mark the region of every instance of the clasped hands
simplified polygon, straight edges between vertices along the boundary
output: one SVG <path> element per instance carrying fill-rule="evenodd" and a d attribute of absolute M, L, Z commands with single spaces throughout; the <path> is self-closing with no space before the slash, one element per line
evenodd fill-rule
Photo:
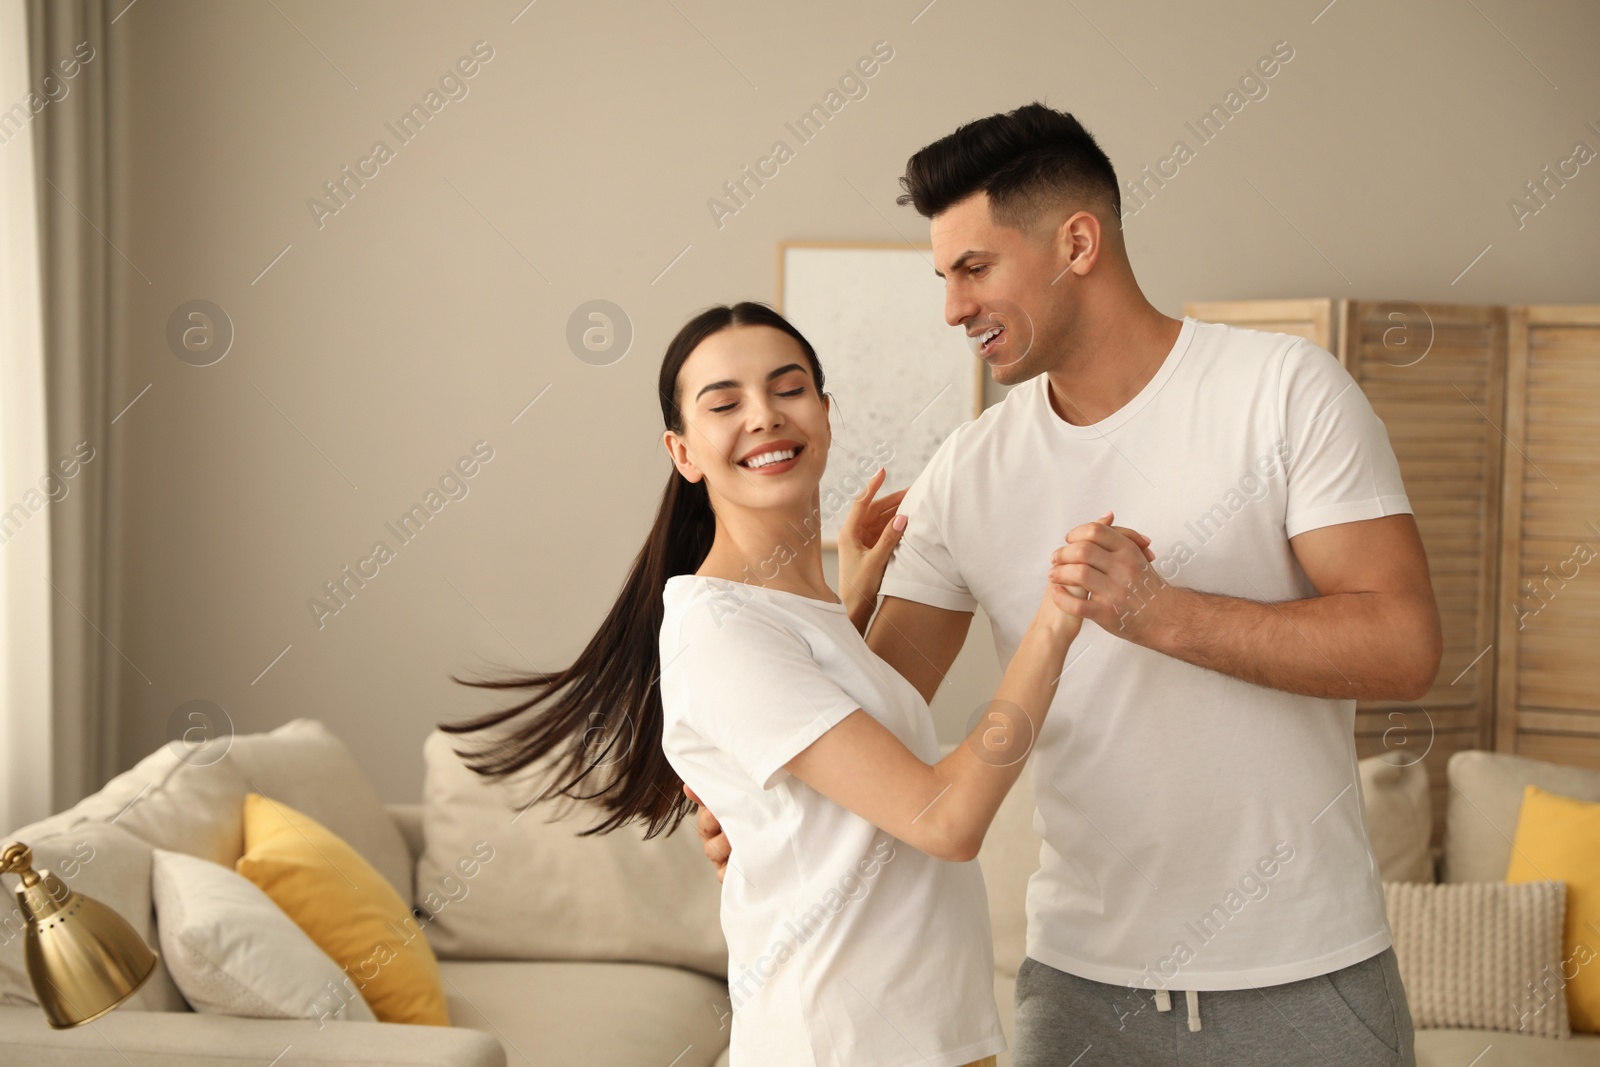
<path fill-rule="evenodd" d="M 1148 537 L 1132 529 L 1111 525 L 1115 513 L 1107 512 L 1098 520 L 1075 527 L 1050 557 L 1049 579 L 1087 598 L 1057 601 L 1067 611 L 1137 643 L 1152 630 L 1161 610 L 1152 600 L 1167 587 L 1151 565 L 1155 560 Z M 839 536 L 840 595 L 858 629 L 864 632 L 877 603 L 879 588 L 893 551 L 901 538 L 904 522 L 895 522 L 906 489 L 875 498 L 886 472 L 881 469 L 870 478 L 845 517 Z"/>
<path fill-rule="evenodd" d="M 1052 551 L 1047 579 L 1078 595 L 1071 599 L 1061 598 L 1056 602 L 1065 611 L 1094 622 L 1103 629 L 1137 643 L 1154 628 L 1161 614 L 1160 594 L 1168 588 L 1152 565 L 1155 559 L 1148 537 L 1132 529 L 1113 525 L 1114 513 L 1108 511 L 1099 519 L 1076 527 L 1066 535 L 1066 544 Z"/>
<path fill-rule="evenodd" d="M 1065 544 L 1052 551 L 1047 580 L 1084 591 L 1089 595 L 1058 598 L 1064 609 L 1132 641 L 1140 630 L 1152 629 L 1159 606 L 1155 598 L 1168 587 L 1152 567 L 1154 560 L 1149 538 L 1133 529 L 1111 525 L 1115 513 L 1107 512 L 1098 520 L 1080 525 L 1067 533 Z M 857 499 L 840 535 L 841 591 L 860 629 L 865 629 L 888 558 L 901 532 L 893 523 L 904 489 L 877 501 L 873 499 L 884 473 L 880 469 Z M 696 823 L 705 856 L 714 865 L 719 883 L 724 879 L 732 849 L 717 819 L 686 783 L 683 792 L 697 806 Z"/>

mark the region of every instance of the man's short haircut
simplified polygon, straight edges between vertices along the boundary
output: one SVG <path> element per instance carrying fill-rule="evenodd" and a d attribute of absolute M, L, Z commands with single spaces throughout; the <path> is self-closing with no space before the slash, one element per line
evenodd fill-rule
<path fill-rule="evenodd" d="M 913 154 L 900 181 L 906 192 L 897 198 L 897 205 L 913 204 L 920 215 L 931 219 L 980 190 L 987 193 L 995 223 L 1031 233 L 1047 212 L 1063 207 L 1108 209 L 1121 224 L 1120 190 L 1112 163 L 1089 132 L 1071 115 L 1034 103 L 970 122 Z"/>

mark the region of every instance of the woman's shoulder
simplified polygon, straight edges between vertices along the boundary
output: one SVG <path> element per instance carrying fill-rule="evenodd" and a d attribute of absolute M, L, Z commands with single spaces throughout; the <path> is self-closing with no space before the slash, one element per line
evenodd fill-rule
<path fill-rule="evenodd" d="M 694 574 L 670 577 L 664 590 L 663 642 L 670 636 L 685 644 L 688 640 L 747 643 L 757 640 L 791 640 L 805 644 L 803 620 L 775 598 L 762 595 L 762 591 L 745 583 Z"/>

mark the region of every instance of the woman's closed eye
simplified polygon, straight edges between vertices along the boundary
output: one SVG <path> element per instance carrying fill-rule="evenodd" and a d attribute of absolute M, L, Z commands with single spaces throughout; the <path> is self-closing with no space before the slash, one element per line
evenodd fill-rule
<path fill-rule="evenodd" d="M 801 395 L 806 391 L 806 387 L 803 386 L 796 389 L 777 394 L 784 397 L 795 397 Z M 736 403 L 729 403 L 709 410 L 718 413 L 727 411 L 734 407 Z"/>

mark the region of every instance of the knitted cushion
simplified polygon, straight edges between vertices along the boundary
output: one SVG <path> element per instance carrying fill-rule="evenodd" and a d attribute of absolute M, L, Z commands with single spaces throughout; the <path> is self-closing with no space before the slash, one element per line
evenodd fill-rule
<path fill-rule="evenodd" d="M 1553 1038 L 1570 1037 L 1562 954 L 1566 883 L 1545 881 L 1520 884 L 1492 883 L 1383 883 L 1389 921 L 1411 1015 L 1416 1028 L 1457 1028 L 1510 1031 Z"/>

